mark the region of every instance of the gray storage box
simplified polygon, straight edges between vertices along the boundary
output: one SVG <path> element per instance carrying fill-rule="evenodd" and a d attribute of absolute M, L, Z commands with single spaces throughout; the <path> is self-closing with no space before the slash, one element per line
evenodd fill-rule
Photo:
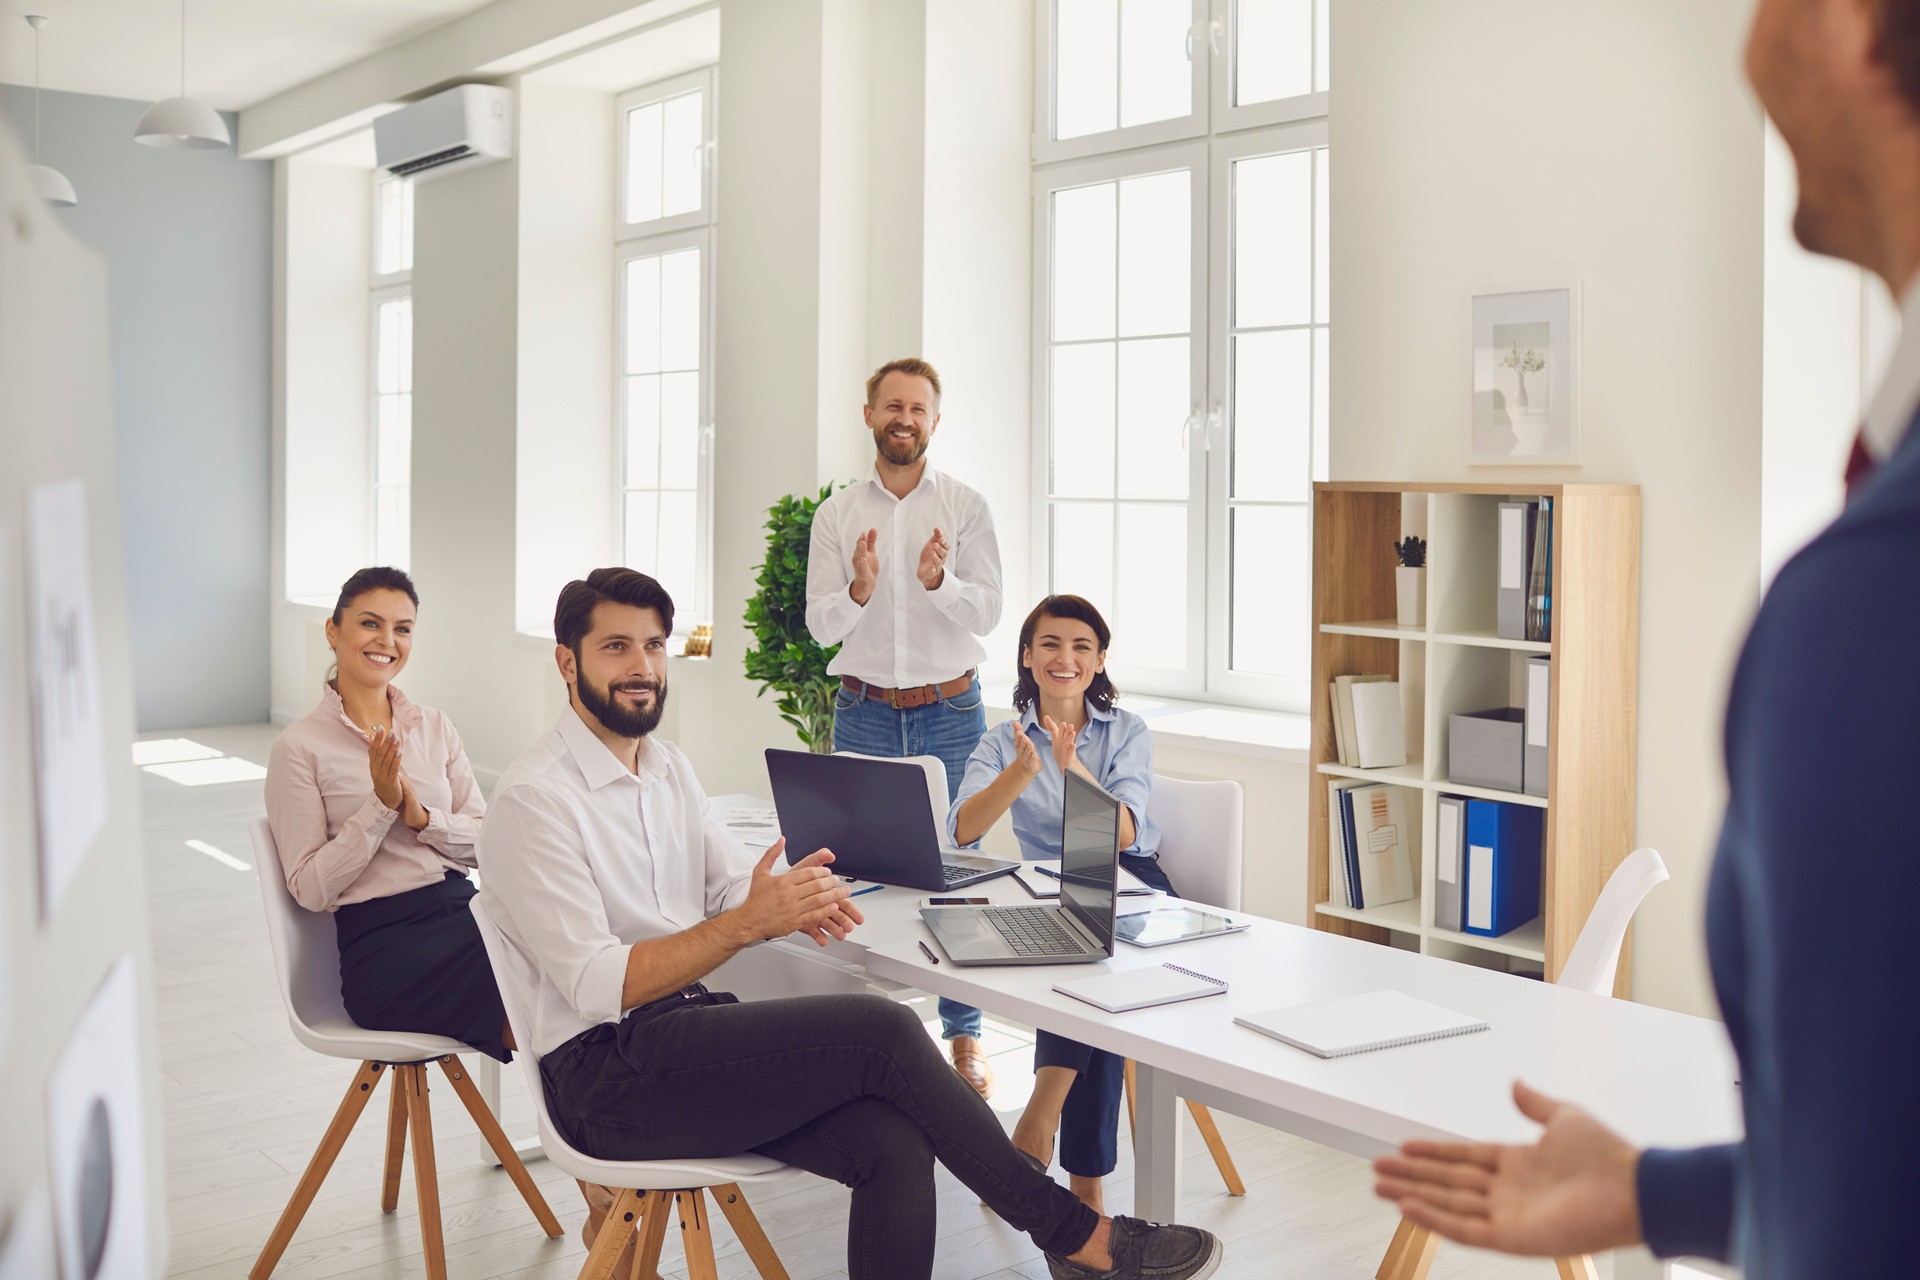
<path fill-rule="evenodd" d="M 1450 780 L 1456 783 L 1522 793 L 1524 772 L 1524 709 L 1507 707 L 1450 716 L 1449 725 Z"/>

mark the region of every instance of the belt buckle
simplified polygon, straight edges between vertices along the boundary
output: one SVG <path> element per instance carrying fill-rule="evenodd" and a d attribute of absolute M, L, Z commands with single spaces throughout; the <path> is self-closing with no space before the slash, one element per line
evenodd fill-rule
<path fill-rule="evenodd" d="M 900 704 L 899 699 L 903 690 L 896 688 L 889 688 L 887 691 L 887 702 L 891 709 L 898 710 L 903 709 Z"/>

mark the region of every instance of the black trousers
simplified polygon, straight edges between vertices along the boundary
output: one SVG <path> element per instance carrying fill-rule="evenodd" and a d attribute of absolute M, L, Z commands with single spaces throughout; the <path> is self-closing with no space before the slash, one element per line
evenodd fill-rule
<path fill-rule="evenodd" d="M 1083 1246 L 1097 1225 L 1098 1215 L 1016 1152 L 986 1102 L 945 1061 L 911 1009 L 876 996 L 838 995 L 724 1004 L 700 993 L 690 1000 L 675 996 L 631 1011 L 620 1023 L 596 1025 L 541 1059 L 551 1115 L 570 1141 L 586 1154 L 607 1159 L 690 1159 L 758 1152 L 852 1187 L 847 1266 L 851 1280 L 932 1276 L 936 1222 L 933 1166 L 935 1159 L 1045 1252 L 1067 1256 Z"/>

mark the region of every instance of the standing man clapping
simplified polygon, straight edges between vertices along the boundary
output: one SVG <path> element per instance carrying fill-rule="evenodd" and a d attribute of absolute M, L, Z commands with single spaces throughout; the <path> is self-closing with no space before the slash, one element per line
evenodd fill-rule
<path fill-rule="evenodd" d="M 941 383 L 935 368 L 922 359 L 888 361 L 868 379 L 864 420 L 877 449 L 873 474 L 830 497 L 815 513 L 809 563 L 807 623 L 818 644 L 843 646 L 828 669 L 843 682 L 835 703 L 835 749 L 885 757 L 936 755 L 946 766 L 950 796 L 957 792 L 968 758 L 986 729 L 977 665 L 986 652 L 981 641 L 999 622 L 1002 605 L 999 551 L 990 510 L 980 493 L 929 466 L 925 456 L 940 420 Z M 979 1049 L 980 1011 L 942 998 L 939 1009 L 955 1066 L 984 1097 L 991 1092 L 992 1073 Z"/>

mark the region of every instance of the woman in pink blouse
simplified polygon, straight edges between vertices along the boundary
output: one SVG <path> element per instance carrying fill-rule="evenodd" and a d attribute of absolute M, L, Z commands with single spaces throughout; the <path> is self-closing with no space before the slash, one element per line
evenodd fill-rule
<path fill-rule="evenodd" d="M 273 746 L 266 785 L 266 808 L 290 890 L 303 907 L 335 915 L 345 1010 L 363 1028 L 448 1035 L 505 1062 L 511 1056 L 503 1006 L 467 902 L 476 892 L 465 871 L 475 865 L 475 847 L 485 807 L 459 736 L 442 712 L 410 702 L 392 682 L 409 660 L 418 597 L 410 578 L 399 569 L 380 567 L 360 570 L 345 582 L 325 631 L 338 665 L 314 711 L 288 727 Z"/>

